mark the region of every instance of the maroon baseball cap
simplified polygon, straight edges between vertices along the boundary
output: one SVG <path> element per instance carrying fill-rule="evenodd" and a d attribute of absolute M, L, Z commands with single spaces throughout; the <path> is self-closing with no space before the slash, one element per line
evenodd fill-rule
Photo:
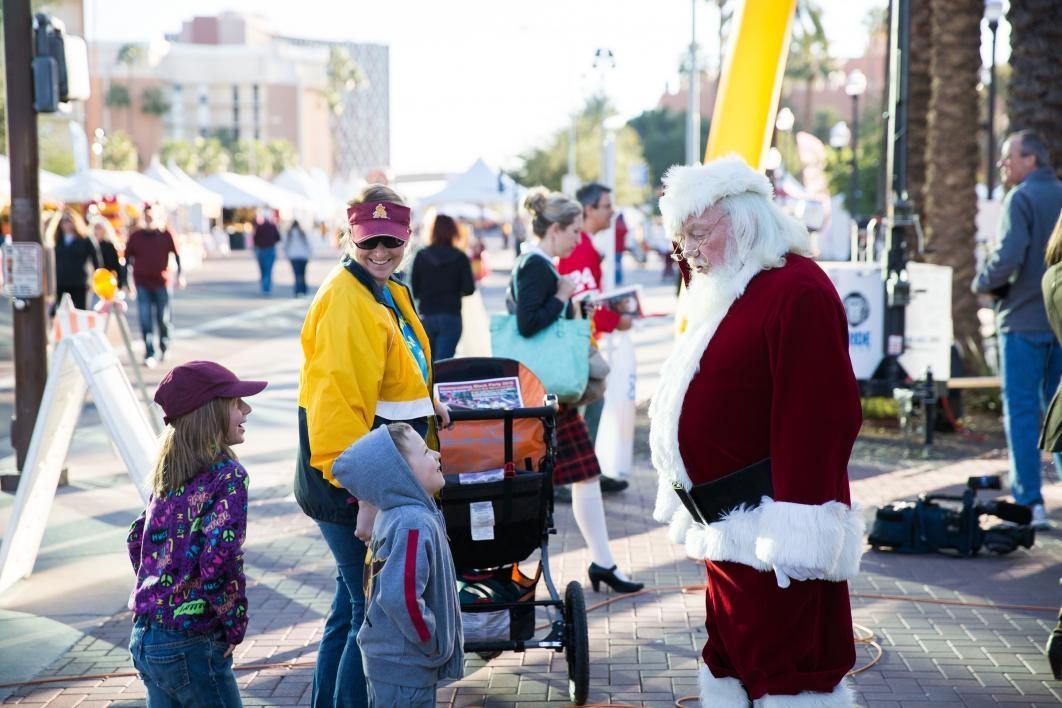
<path fill-rule="evenodd" d="M 351 229 L 351 237 L 356 244 L 376 236 L 392 236 L 404 242 L 408 241 L 410 234 L 410 209 L 403 205 L 388 201 L 371 201 L 350 206 L 347 210 L 348 221 Z"/>
<path fill-rule="evenodd" d="M 154 401 L 163 409 L 165 423 L 170 424 L 179 417 L 191 412 L 216 398 L 238 398 L 257 394 L 267 386 L 267 382 L 261 381 L 240 380 L 233 372 L 214 362 L 198 360 L 188 362 L 173 368 L 160 382 L 154 396 Z"/>

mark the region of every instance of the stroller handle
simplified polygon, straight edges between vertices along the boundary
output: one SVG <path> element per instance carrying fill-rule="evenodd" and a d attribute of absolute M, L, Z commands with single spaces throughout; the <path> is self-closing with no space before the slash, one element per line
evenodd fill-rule
<path fill-rule="evenodd" d="M 554 416 L 557 411 L 557 404 L 534 407 L 524 407 L 506 410 L 482 409 L 470 410 L 450 409 L 450 419 L 455 422 L 466 421 L 501 420 L 508 419 L 535 419 Z"/>

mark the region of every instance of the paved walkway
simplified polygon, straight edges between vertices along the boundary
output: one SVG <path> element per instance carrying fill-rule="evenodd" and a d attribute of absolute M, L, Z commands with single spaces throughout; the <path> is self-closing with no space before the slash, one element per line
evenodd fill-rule
<path fill-rule="evenodd" d="M 1031 551 L 966 559 L 867 552 L 861 576 L 851 585 L 855 621 L 860 625 L 857 672 L 852 681 L 862 705 L 871 708 L 927 706 L 1054 706 L 1062 703 L 1062 684 L 1051 679 L 1041 648 L 1058 615 L 1062 531 L 1043 535 Z M 123 544 L 126 529 L 141 504 L 90 408 L 76 434 L 70 485 L 59 489 L 34 575 L 0 595 L 0 693 L 0 703 L 51 707 L 143 706 L 145 693 L 132 672 L 126 649 L 131 617 L 123 608 L 132 579 Z M 314 525 L 300 513 L 290 494 L 295 432 L 292 424 L 299 353 L 292 338 L 277 338 L 217 354 L 219 360 L 250 379 L 267 375 L 272 385 L 254 400 L 246 444 L 239 449 L 252 478 L 247 570 L 249 578 L 250 626 L 246 641 L 236 651 L 238 675 L 246 706 L 308 706 L 314 653 L 332 594 L 332 564 Z M 613 548 L 620 566 L 650 585 L 644 594 L 622 598 L 587 591 L 591 652 L 591 704 L 674 706 L 679 698 L 696 694 L 697 659 L 703 636 L 702 568 L 667 541 L 664 529 L 650 519 L 654 476 L 644 459 L 639 459 L 629 491 L 605 498 Z M 507 652 L 487 663 L 470 656 L 464 679 L 438 691 L 441 705 L 470 706 L 566 705 L 568 693 L 564 655 L 536 649 L 523 654 Z M 1004 472 L 1006 459 L 998 449 L 974 459 L 920 463 L 873 460 L 851 467 L 853 497 L 867 507 L 926 492 L 958 489 L 969 475 Z M 559 588 L 572 579 L 586 582 L 587 554 L 567 506 L 557 508 L 558 535 L 551 539 L 551 570 Z M 1062 525 L 1062 484 L 1046 486 L 1047 507 Z M 0 494 L 0 530 L 6 523 L 13 497 Z"/>

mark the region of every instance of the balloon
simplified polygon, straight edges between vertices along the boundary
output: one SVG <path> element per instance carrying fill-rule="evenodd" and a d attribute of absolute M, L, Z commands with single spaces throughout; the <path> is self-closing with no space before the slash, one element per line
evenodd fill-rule
<path fill-rule="evenodd" d="M 108 269 L 104 268 L 97 268 L 93 274 L 92 283 L 93 290 L 97 296 L 106 301 L 113 301 L 117 288 L 117 279 L 114 273 Z"/>

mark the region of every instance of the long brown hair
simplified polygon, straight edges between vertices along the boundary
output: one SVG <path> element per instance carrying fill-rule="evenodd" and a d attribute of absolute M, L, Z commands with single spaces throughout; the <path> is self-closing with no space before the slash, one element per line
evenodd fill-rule
<path fill-rule="evenodd" d="M 1050 267 L 1062 261 L 1062 215 L 1060 215 L 1046 245 L 1045 254 L 1045 264 Z"/>
<path fill-rule="evenodd" d="M 176 418 L 164 434 L 160 451 L 151 479 L 151 493 L 158 497 L 176 491 L 207 468 L 220 456 L 237 459 L 226 439 L 234 398 L 216 398 L 191 412 Z"/>

